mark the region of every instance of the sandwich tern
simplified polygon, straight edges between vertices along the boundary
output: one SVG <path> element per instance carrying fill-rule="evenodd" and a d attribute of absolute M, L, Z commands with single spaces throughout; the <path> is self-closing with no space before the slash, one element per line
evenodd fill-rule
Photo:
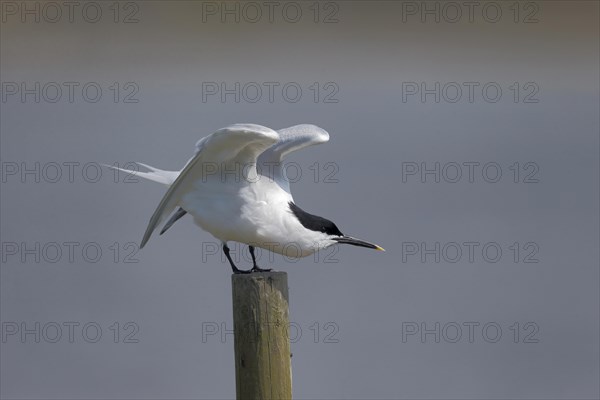
<path fill-rule="evenodd" d="M 257 266 L 254 250 L 258 247 L 293 258 L 305 257 L 325 248 L 342 243 L 384 251 L 379 245 L 344 235 L 331 220 L 308 213 L 296 205 L 291 194 L 289 181 L 286 176 L 284 160 L 287 155 L 297 150 L 329 141 L 329 134 L 318 126 L 306 124 L 298 125 L 276 131 L 256 124 L 233 124 L 197 141 L 195 154 L 180 171 L 164 171 L 139 162 L 149 172 L 139 172 L 113 166 L 108 167 L 133 174 L 166 185 L 168 189 L 152 216 L 141 242 L 140 249 L 145 246 L 156 227 L 171 215 L 160 232 L 161 235 L 186 214 L 190 214 L 196 224 L 219 240 L 234 273 L 270 271 Z M 228 245 L 230 241 L 248 244 L 254 267 L 249 270 L 238 270 L 231 257 Z"/>

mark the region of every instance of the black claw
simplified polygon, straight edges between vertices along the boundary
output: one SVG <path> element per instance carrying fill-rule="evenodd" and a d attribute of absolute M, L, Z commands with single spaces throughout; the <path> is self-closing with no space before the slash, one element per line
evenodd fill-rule
<path fill-rule="evenodd" d="M 260 268 L 256 266 L 255 266 L 249 271 L 252 272 L 269 272 L 273 270 L 271 269 L 266 269 Z"/>
<path fill-rule="evenodd" d="M 252 272 L 252 270 L 241 270 L 237 268 L 235 268 L 234 270 L 233 268 L 233 273 L 236 274 L 248 274 Z"/>

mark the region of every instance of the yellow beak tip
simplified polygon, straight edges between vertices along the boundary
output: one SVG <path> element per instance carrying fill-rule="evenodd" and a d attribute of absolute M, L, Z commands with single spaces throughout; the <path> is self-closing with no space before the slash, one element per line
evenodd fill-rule
<path fill-rule="evenodd" d="M 376 246 L 376 250 L 380 251 L 384 251 L 385 253 L 385 249 L 377 245 Z"/>

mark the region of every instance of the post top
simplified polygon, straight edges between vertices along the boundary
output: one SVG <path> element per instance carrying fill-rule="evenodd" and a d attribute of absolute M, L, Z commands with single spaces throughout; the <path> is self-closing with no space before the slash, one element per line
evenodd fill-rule
<path fill-rule="evenodd" d="M 231 274 L 232 280 L 256 280 L 275 279 L 273 280 L 287 279 L 287 272 L 281 271 L 270 271 L 266 272 L 254 272 L 246 274 Z"/>

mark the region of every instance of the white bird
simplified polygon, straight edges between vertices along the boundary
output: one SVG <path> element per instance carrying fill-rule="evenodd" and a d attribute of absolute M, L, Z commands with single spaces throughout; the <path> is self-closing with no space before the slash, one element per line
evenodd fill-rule
<path fill-rule="evenodd" d="M 325 130 L 313 125 L 303 124 L 276 131 L 263 126 L 252 124 L 233 124 L 199 140 L 196 145 L 196 152 L 181 171 L 165 171 L 143 164 L 151 172 L 138 172 L 111 166 L 107 166 L 167 185 L 168 189 L 151 218 L 141 242 L 140 249 L 145 246 L 154 230 L 172 213 L 160 233 L 162 234 L 187 213 L 192 214 L 195 223 L 218 239 L 234 273 L 242 273 L 268 271 L 257 266 L 253 248 L 258 247 L 293 258 L 304 257 L 336 244 L 343 243 L 384 251 L 380 246 L 342 234 L 334 223 L 324 218 L 307 213 L 296 205 L 291 194 L 289 182 L 285 174 L 284 159 L 288 154 L 308 146 L 327 142 L 330 136 Z M 228 245 L 230 241 L 248 244 L 254 267 L 247 271 L 238 269 L 231 259 Z"/>

